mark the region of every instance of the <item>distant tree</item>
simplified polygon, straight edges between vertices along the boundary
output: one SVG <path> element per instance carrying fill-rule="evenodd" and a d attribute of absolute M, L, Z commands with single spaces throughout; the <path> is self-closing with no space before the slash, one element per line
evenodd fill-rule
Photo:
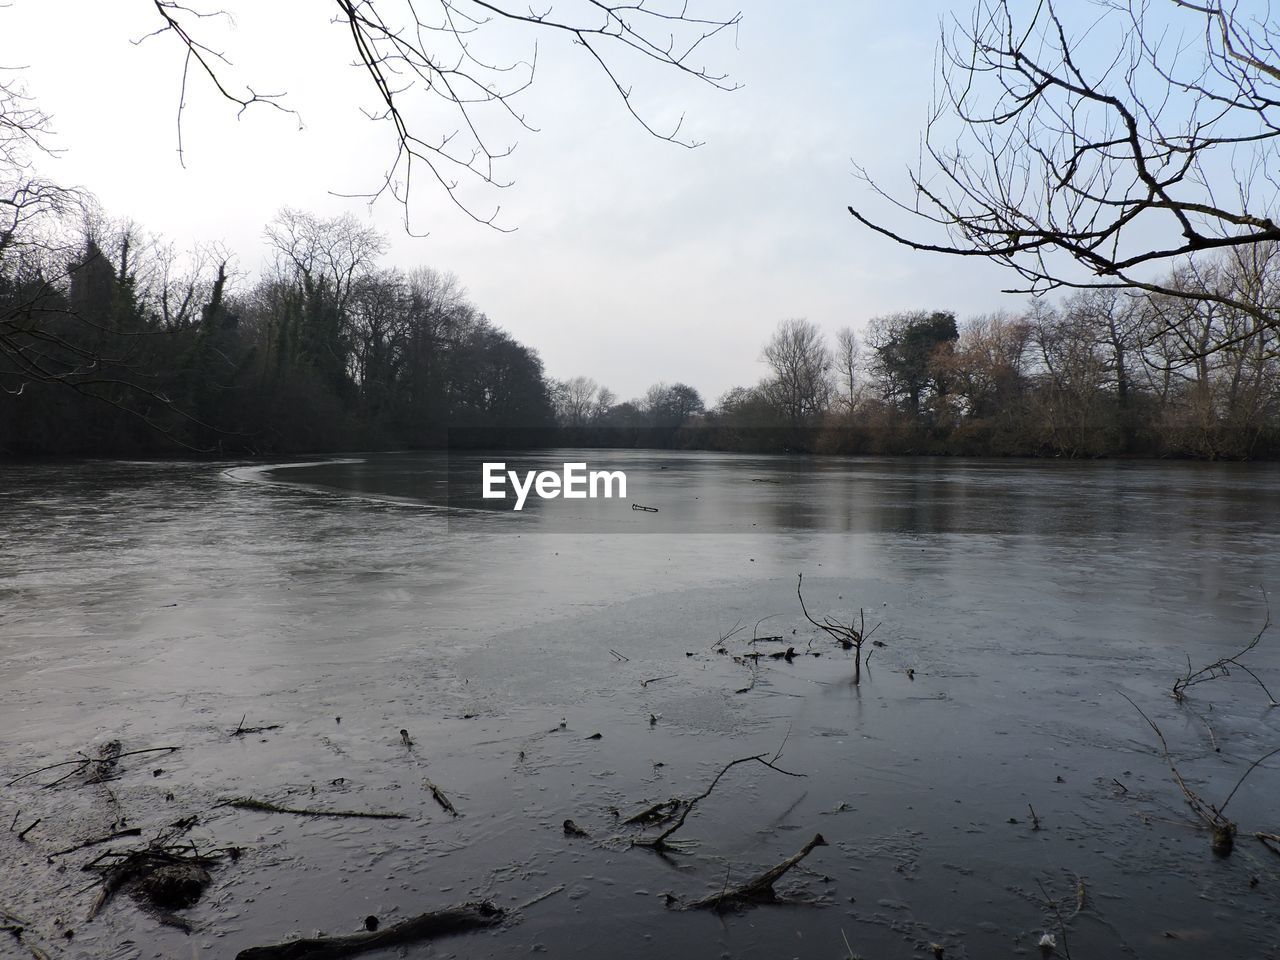
<path fill-rule="evenodd" d="M 852 410 L 856 404 L 859 391 L 860 361 L 860 344 L 854 331 L 848 327 L 843 327 L 837 333 L 834 361 L 837 381 L 837 394 L 841 402 L 847 410 Z"/>
<path fill-rule="evenodd" d="M 409 283 L 398 270 L 370 270 L 356 280 L 347 301 L 345 319 L 350 339 L 348 371 L 357 393 L 361 417 L 380 423 L 391 413 L 398 398 L 397 381 L 404 375 L 408 353 Z"/>
<path fill-rule="evenodd" d="M 323 288 L 340 310 L 344 309 L 356 285 L 388 248 L 386 238 L 376 229 L 363 225 L 351 214 L 325 218 L 284 206 L 264 231 L 268 244 L 276 254 L 281 271 L 312 287 Z"/>
<path fill-rule="evenodd" d="M 1041 306 L 1033 315 L 1032 339 L 1042 367 L 1040 378 L 1041 424 L 1044 445 L 1058 454 L 1073 457 L 1096 457 L 1116 448 L 1119 436 L 1108 358 L 1085 315 Z"/>
<path fill-rule="evenodd" d="M 901 403 L 912 416 L 919 416 L 922 408 L 922 399 L 931 391 L 936 395 L 946 394 L 946 384 L 939 377 L 946 367 L 935 362 L 938 354 L 950 349 L 959 337 L 955 315 L 947 311 L 899 313 L 877 318 L 871 322 L 870 341 L 874 356 L 874 366 L 886 398 Z"/>
<path fill-rule="evenodd" d="M 794 439 L 795 430 L 782 418 L 781 412 L 768 397 L 765 382 L 753 387 L 735 387 L 723 394 L 707 417 L 713 444 L 721 449 L 775 452 L 786 449 Z"/>
<path fill-rule="evenodd" d="M 1026 408 L 1032 332 L 1031 325 L 1025 318 L 996 314 L 971 318 L 960 327 L 959 337 L 953 350 L 942 355 L 937 361 L 948 366 L 948 378 L 952 391 L 962 402 L 964 416 L 974 420 L 988 420 L 1021 412 Z"/>
<path fill-rule="evenodd" d="M 351 214 L 326 219 L 285 207 L 265 230 L 266 239 L 275 253 L 277 274 L 290 289 L 280 318 L 278 359 L 285 363 L 306 363 L 340 396 L 352 385 L 347 360 L 351 348 L 348 307 L 354 291 L 386 249 L 386 239 L 374 229 L 361 225 Z"/>
<path fill-rule="evenodd" d="M 227 290 L 228 277 L 226 263 L 221 263 L 205 303 L 200 307 L 194 340 L 180 363 L 173 389 L 182 399 L 182 408 L 190 413 L 195 421 L 190 427 L 195 441 L 202 447 L 213 449 L 221 447 L 227 438 L 219 435 L 219 425 L 227 433 L 235 417 L 227 411 L 229 391 L 237 388 L 248 364 L 239 336 L 239 313 L 228 303 Z"/>
<path fill-rule="evenodd" d="M 535 352 L 517 342 L 482 316 L 453 351 L 453 401 L 449 419 L 452 425 L 508 428 L 516 435 L 529 429 L 552 426 L 553 410 L 543 373 L 542 363 Z"/>
<path fill-rule="evenodd" d="M 499 170 L 519 134 L 534 130 L 518 107 L 518 96 L 533 82 L 540 38 L 579 50 L 628 111 L 649 134 L 690 148 L 698 144 L 681 133 L 681 120 L 659 129 L 633 97 L 631 73 L 655 66 L 718 89 L 737 86 L 705 66 L 701 58 L 718 34 L 734 31 L 740 16 L 703 17 L 691 4 L 588 2 L 539 11 L 503 0 L 432 0 L 400 4 L 387 0 L 331 0 L 332 21 L 342 30 L 375 106 L 364 114 L 391 133 L 391 154 L 364 197 L 388 195 L 403 204 L 405 228 L 411 229 L 410 195 L 424 177 L 473 219 L 495 226 L 499 209 L 482 211 L 465 186 L 497 189 L 510 185 Z M 32 384 L 51 385 L 122 407 L 152 426 L 165 430 L 153 414 L 162 409 L 168 422 L 191 418 L 175 406 L 207 387 L 155 390 L 155 370 L 138 361 L 138 353 L 182 354 L 171 335 L 197 327 L 196 313 L 216 282 L 209 268 L 181 277 L 164 269 L 152 303 L 137 271 L 112 262 L 124 298 L 111 305 L 94 300 L 93 311 L 112 310 L 115 321 L 134 313 L 143 324 L 129 332 L 77 316 L 67 301 L 68 264 L 82 265 L 74 223 L 84 218 L 89 198 L 36 174 L 32 157 L 48 151 L 49 119 L 7 69 L 0 67 L 0 391 L 18 396 Z M 377 330 L 368 344 L 353 343 L 347 305 L 380 241 L 347 219 L 327 220 L 286 210 L 268 232 L 287 273 L 248 296 L 246 344 L 265 323 L 271 334 L 256 345 L 263 389 L 289 381 L 296 409 L 353 392 L 383 390 L 378 378 L 353 366 L 401 362 L 380 353 Z M 158 26 L 148 37 L 173 37 L 181 52 L 176 149 L 181 163 L 188 84 L 203 81 L 240 112 L 263 105 L 297 116 L 280 94 L 264 93 L 240 79 L 212 33 L 235 26 L 230 11 L 177 0 L 152 0 Z M 421 426 L 408 409 L 439 411 L 439 352 L 419 326 L 405 347 L 419 362 L 407 362 L 409 403 L 362 399 Z M 512 37 L 529 39 L 530 57 L 506 60 L 504 49 Z M 163 345 L 138 343 L 142 336 L 171 339 Z M 322 418 L 318 409 L 305 427 Z M 305 418 L 291 417 L 300 430 Z"/>
<path fill-rule="evenodd" d="M 456 276 L 427 268 L 417 268 L 405 276 L 404 331 L 400 349 L 403 355 L 402 371 L 396 382 L 397 397 L 394 412 L 397 433 L 411 443 L 428 443 L 433 433 L 443 429 L 446 421 L 448 372 L 450 365 L 450 344 L 456 340 L 455 331 L 465 325 L 464 319 L 469 309 L 464 289 Z"/>
<path fill-rule="evenodd" d="M 772 373 L 761 386 L 762 393 L 792 428 L 811 426 L 826 409 L 831 396 L 833 359 L 820 330 L 811 322 L 801 317 L 782 321 L 764 348 L 762 356 Z"/>
<path fill-rule="evenodd" d="M 1256 311 L 1237 310 L 1215 299 L 1194 300 L 1152 294 L 1141 300 L 1142 372 L 1145 386 L 1160 411 L 1158 422 L 1147 424 L 1161 440 L 1162 452 L 1215 459 L 1249 457 L 1275 428 L 1280 398 L 1280 327 L 1260 320 Z M 1280 244 L 1258 244 L 1229 250 L 1215 260 L 1182 265 L 1165 283 L 1194 289 L 1205 287 L 1271 310 L 1280 302 Z"/>
<path fill-rule="evenodd" d="M 623 402 L 614 405 L 607 410 L 600 419 L 600 425 L 610 428 L 633 429 L 643 426 L 646 421 L 646 414 L 634 402 Z"/>
<path fill-rule="evenodd" d="M 1077 335 L 1091 339 L 1096 345 L 1102 357 L 1114 391 L 1117 425 L 1122 450 L 1128 450 L 1134 442 L 1133 395 L 1134 369 L 1142 363 L 1143 339 L 1143 308 L 1146 298 L 1117 288 L 1094 288 L 1074 291 L 1064 299 L 1060 310 L 1074 321 L 1073 327 Z"/>
<path fill-rule="evenodd" d="M 661 428 L 672 428 L 681 426 L 691 417 L 704 411 L 704 404 L 697 390 L 683 383 L 669 384 L 659 382 L 650 387 L 640 405 L 653 426 Z"/>
<path fill-rule="evenodd" d="M 562 381 L 554 381 L 551 386 L 551 395 L 557 423 L 564 427 L 579 428 L 593 425 L 616 402 L 612 392 L 598 384 L 595 380 L 584 376 L 578 376 Z"/>

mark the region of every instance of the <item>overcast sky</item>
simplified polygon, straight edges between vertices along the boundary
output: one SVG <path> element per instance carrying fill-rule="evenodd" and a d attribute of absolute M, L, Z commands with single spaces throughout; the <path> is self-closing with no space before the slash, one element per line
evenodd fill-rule
<path fill-rule="evenodd" d="M 267 92 L 285 90 L 303 120 L 260 106 L 240 117 L 193 74 L 184 117 L 185 168 L 178 162 L 176 116 L 183 52 L 171 35 L 132 44 L 159 23 L 152 0 L 16 0 L 0 13 L 0 64 L 23 67 L 28 90 L 54 118 L 60 157 L 42 164 L 49 175 L 90 188 L 111 215 L 126 216 L 182 245 L 223 240 L 246 275 L 257 271 L 265 256 L 262 227 L 284 204 L 328 215 L 350 210 L 388 233 L 390 264 L 456 272 L 480 310 L 540 353 L 551 376 L 590 375 L 627 399 L 657 380 L 689 382 L 711 402 L 729 387 L 760 379 L 760 346 L 783 317 L 806 316 L 831 334 L 846 324 L 860 330 L 876 313 L 944 307 L 962 315 L 1021 306 L 1022 300 L 997 292 L 1011 279 L 989 264 L 906 251 L 858 226 L 844 208 L 869 201 L 868 188 L 853 176 L 854 160 L 897 185 L 915 156 L 930 97 L 939 18 L 953 5 L 937 2 L 702 2 L 710 13 L 742 9 L 741 28 L 707 50 L 706 62 L 744 86 L 726 94 L 686 78 L 638 73 L 635 90 L 637 107 L 660 123 L 686 113 L 685 131 L 706 144 L 692 151 L 654 139 L 637 125 L 580 48 L 542 42 L 534 86 L 517 101 L 538 133 L 520 133 L 517 150 L 499 171 L 517 182 L 499 196 L 481 191 L 467 195 L 481 211 L 500 201 L 508 235 L 477 224 L 458 212 L 441 191 L 420 180 L 412 213 L 425 239 L 405 234 L 398 205 L 336 198 L 374 186 L 388 159 L 386 130 L 362 117 L 360 106 L 373 107 L 369 77 L 351 65 L 349 39 L 317 0 L 228 3 L 236 24 L 208 23 L 209 38 L 236 63 L 229 75 Z M 528 51 L 506 35 L 494 38 L 500 49 Z"/>

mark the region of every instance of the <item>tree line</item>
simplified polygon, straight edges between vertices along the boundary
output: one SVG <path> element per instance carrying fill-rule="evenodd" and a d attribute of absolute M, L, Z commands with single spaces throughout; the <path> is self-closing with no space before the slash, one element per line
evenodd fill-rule
<path fill-rule="evenodd" d="M 270 260 L 259 277 L 235 275 L 217 248 L 183 255 L 132 225 L 79 210 L 82 218 L 71 233 L 8 232 L 0 242 L 0 451 L 21 454 L 249 454 L 476 445 L 577 445 L 791 452 L 1065 457 L 1144 456 L 1243 459 L 1280 456 L 1280 330 L 1228 301 L 1245 300 L 1271 311 L 1280 300 L 1280 244 L 1253 244 L 1185 263 L 1161 284 L 1172 292 L 1095 288 L 1073 291 L 1056 303 L 1033 298 L 1023 310 L 958 319 L 952 310 L 909 311 L 873 318 L 861 338 L 847 326 L 829 340 L 817 324 L 801 319 L 783 320 L 760 352 L 766 374 L 757 384 L 730 389 L 710 407 L 690 384 L 657 382 L 641 397 L 625 401 L 589 377 L 549 378 L 537 353 L 496 326 L 469 300 L 457 278 L 428 268 L 404 271 L 381 265 L 386 239 L 351 216 L 327 218 L 285 208 L 264 231 Z"/>
<path fill-rule="evenodd" d="M 0 235 L 0 450 L 21 454 L 273 454 L 292 451 L 442 446 L 451 428 L 523 429 L 554 424 L 549 388 L 537 353 L 512 338 L 469 301 L 456 277 L 425 268 L 405 272 L 380 265 L 385 239 L 350 216 L 326 218 L 285 209 L 266 230 L 271 266 L 257 278 L 232 277 L 227 258 L 214 249 L 182 256 L 133 225 L 90 215 L 71 236 Z"/>
<path fill-rule="evenodd" d="M 582 441 L 773 452 L 1065 457 L 1145 456 L 1235 460 L 1280 457 L 1280 329 L 1260 317 L 1280 305 L 1280 244 L 1235 247 L 1214 259 L 1186 263 L 1162 282 L 1171 292 L 1099 287 L 1073 291 L 1056 303 L 1035 298 L 1020 312 L 996 312 L 959 321 L 950 310 L 905 311 L 872 319 L 861 341 L 851 328 L 840 329 L 832 344 L 812 321 L 792 319 L 781 322 L 760 355 L 768 373 L 757 384 L 731 389 L 709 411 L 694 397 L 677 428 L 636 432 L 635 414 L 663 410 L 661 383 L 645 400 L 616 405 L 609 391 L 582 377 L 563 386 L 571 400 L 557 402 L 558 420 Z M 1235 309 L 1229 300 L 1247 300 L 1255 309 Z"/>

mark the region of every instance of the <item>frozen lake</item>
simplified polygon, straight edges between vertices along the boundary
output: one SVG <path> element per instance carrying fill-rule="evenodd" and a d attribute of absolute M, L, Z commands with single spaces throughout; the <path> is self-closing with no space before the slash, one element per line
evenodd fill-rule
<path fill-rule="evenodd" d="M 370 913 L 385 923 L 481 896 L 510 909 L 555 889 L 504 927 L 409 949 L 409 956 L 800 957 L 908 956 L 1037 956 L 1041 933 L 1062 934 L 1045 896 L 1056 897 L 1075 957 L 1280 957 L 1280 859 L 1251 836 L 1280 830 L 1280 757 L 1256 768 L 1229 804 L 1241 832 L 1230 858 L 1212 855 L 1131 696 L 1160 726 L 1188 784 L 1220 804 L 1251 762 L 1280 744 L 1280 713 L 1244 672 L 1200 686 L 1180 705 L 1169 694 L 1178 673 L 1239 651 L 1264 623 L 1263 590 L 1280 593 L 1280 468 L 1264 465 L 790 458 L 684 453 L 560 451 L 537 462 L 596 461 L 629 474 L 626 501 L 540 501 L 516 516 L 472 502 L 455 480 L 485 459 L 385 454 L 310 465 L 73 462 L 0 465 L 0 783 L 118 739 L 125 751 L 175 744 L 170 756 L 126 758 L 108 785 L 32 776 L 0 791 L 3 825 L 43 820 L 24 840 L 0 830 L 0 909 L 22 916 L 51 956 L 219 958 L 294 935 L 354 933 Z M 148 836 L 189 814 L 200 818 L 190 835 L 205 846 L 239 845 L 245 855 L 216 869 L 187 934 L 158 923 L 122 894 L 89 923 L 88 852 L 48 857 L 125 821 Z M 664 858 L 628 842 L 641 832 L 618 819 L 666 798 L 697 796 L 732 758 L 779 751 L 790 778 L 751 763 L 731 770 L 676 834 L 690 845 Z M 671 909 L 663 895 L 689 901 L 743 881 L 795 852 L 817 831 L 828 841 L 777 885 L 807 902 L 724 915 Z M 879 642 L 857 688 L 850 659 L 803 619 L 795 591 L 800 572 L 810 613 L 847 618 L 862 606 Z M 313 819 L 216 806 L 236 796 L 307 808 L 397 811 L 408 820 Z M 1280 693 L 1280 631 L 1271 631 L 1245 662 Z M 462 815 L 449 817 L 423 783 L 442 788 Z M 793 646 L 794 661 L 743 657 Z M 239 721 L 278 729 L 233 738 Z M 566 817 L 591 836 L 565 836 Z"/>

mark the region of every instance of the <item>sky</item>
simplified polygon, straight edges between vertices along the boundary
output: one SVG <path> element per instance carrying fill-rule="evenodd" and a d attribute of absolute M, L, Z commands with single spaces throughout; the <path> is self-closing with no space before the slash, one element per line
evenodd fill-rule
<path fill-rule="evenodd" d="M 832 337 L 844 325 L 859 331 L 876 315 L 907 309 L 950 309 L 962 316 L 1023 306 L 1024 298 L 999 293 L 1013 279 L 989 263 L 906 250 L 858 225 L 845 210 L 851 203 L 882 212 L 890 225 L 911 229 L 911 220 L 877 207 L 853 164 L 900 188 L 916 156 L 931 97 L 940 18 L 954 5 L 939 2 L 692 0 L 691 9 L 717 15 L 742 10 L 742 25 L 707 48 L 703 62 L 742 86 L 726 93 L 690 78 L 622 62 L 637 109 L 659 126 L 685 115 L 683 131 L 704 144 L 691 150 L 652 137 L 630 117 L 616 92 L 583 50 L 551 38 L 539 43 L 534 84 L 514 101 L 536 133 L 494 125 L 493 141 L 517 146 L 499 169 L 513 186 L 464 195 L 481 212 L 500 202 L 503 233 L 466 218 L 440 189 L 419 178 L 410 206 L 416 237 L 404 230 L 402 208 L 387 197 L 375 204 L 334 194 L 368 192 L 387 166 L 387 130 L 360 112 L 376 105 L 368 76 L 352 65 L 349 39 L 317 0 L 232 1 L 193 9 L 226 9 L 235 17 L 200 20 L 203 36 L 233 62 L 222 75 L 263 92 L 285 91 L 296 116 L 258 104 L 240 115 L 194 71 L 188 79 L 180 162 L 176 122 L 184 52 L 171 34 L 134 42 L 160 24 L 152 0 L 13 0 L 0 10 L 0 65 L 20 69 L 26 89 L 53 118 L 57 156 L 40 160 L 43 174 L 92 190 L 107 213 L 131 219 L 183 248 L 219 240 L 247 281 L 266 261 L 263 227 L 285 205 L 328 216 L 350 212 L 388 235 L 387 266 L 427 266 L 458 275 L 473 302 L 500 326 L 539 352 L 551 377 L 591 376 L 627 399 L 659 381 L 690 383 L 710 402 L 730 388 L 762 377 L 761 347 L 781 319 L 806 316 Z M 496 58 L 529 56 L 528 34 L 494 29 L 473 39 Z M 419 99 L 410 108 L 421 128 L 447 133 L 457 124 Z M 404 0 L 383 4 L 395 16 Z"/>

